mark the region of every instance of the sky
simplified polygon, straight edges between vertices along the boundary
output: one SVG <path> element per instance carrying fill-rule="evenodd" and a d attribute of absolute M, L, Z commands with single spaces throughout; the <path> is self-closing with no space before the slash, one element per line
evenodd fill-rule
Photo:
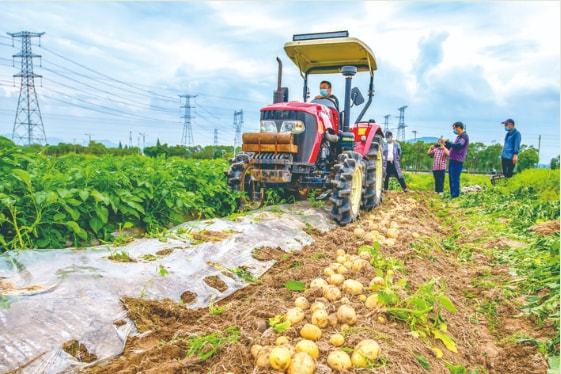
<path fill-rule="evenodd" d="M 63 141 L 84 144 L 90 135 L 94 140 L 128 144 L 130 136 L 135 146 L 143 133 L 147 146 L 159 139 L 162 143 L 177 144 L 181 142 L 182 124 L 179 94 L 198 95 L 193 100 L 193 136 L 196 144 L 212 144 L 214 128 L 218 129 L 219 144 L 233 144 L 233 111 L 244 110 L 244 131 L 253 131 L 259 128 L 259 108 L 271 102 L 276 83 L 276 57 L 280 56 L 284 65 L 283 85 L 289 88 L 291 100 L 302 100 L 302 81 L 298 71 L 284 53 L 283 45 L 298 33 L 345 30 L 369 44 L 377 59 L 374 101 L 365 117 L 383 123 L 384 115 L 391 114 L 390 127 L 397 127 L 398 106 L 408 105 L 405 116 L 407 138 L 433 136 L 452 137 L 450 125 L 457 120 L 465 123 L 472 142 L 502 143 L 505 133 L 500 122 L 508 117 L 515 120 L 524 144 L 537 146 L 541 134 L 541 162 L 545 163 L 559 154 L 560 122 L 560 3 L 556 1 L 477 2 L 407 1 L 395 2 L 281 1 L 208 2 L 0 2 L 0 134 L 11 136 L 19 92 L 19 81 L 11 76 L 19 71 L 12 64 L 12 55 L 19 50 L 5 33 L 23 31 L 44 32 L 40 48 L 34 40 L 33 52 L 43 57 L 34 61 L 35 72 L 44 76 L 35 83 L 49 143 Z M 344 80 L 340 75 L 330 75 L 336 96 L 342 99 Z M 353 80 L 365 96 L 368 90 L 366 73 Z M 322 75 L 311 78 L 311 94 L 315 95 Z"/>

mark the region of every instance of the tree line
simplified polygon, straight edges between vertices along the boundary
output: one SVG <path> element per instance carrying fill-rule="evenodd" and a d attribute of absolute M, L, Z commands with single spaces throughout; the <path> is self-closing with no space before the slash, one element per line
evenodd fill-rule
<path fill-rule="evenodd" d="M 498 144 L 487 145 L 479 141 L 474 143 L 470 143 L 464 165 L 464 169 L 468 172 L 490 173 L 502 170 L 501 161 L 502 145 Z M 431 171 L 433 159 L 426 154 L 431 144 L 432 143 L 418 142 L 404 142 L 400 143 L 402 150 L 401 164 L 403 169 L 415 171 Z M 525 169 L 538 167 L 539 159 L 538 150 L 532 146 L 522 145 L 520 150 L 517 168 L 520 171 Z M 554 169 L 559 167 L 559 156 L 551 160 L 550 167 Z"/>
<path fill-rule="evenodd" d="M 228 159 L 232 157 L 234 150 L 232 146 L 217 145 L 198 146 L 187 146 L 162 144 L 158 139 L 156 145 L 143 148 L 123 146 L 120 143 L 118 147 L 108 147 L 101 143 L 92 141 L 86 146 L 76 144 L 62 143 L 44 146 L 34 145 L 23 147 L 33 152 L 42 152 L 43 154 L 57 156 L 70 153 L 102 155 L 106 154 L 119 156 L 143 154 L 150 157 L 178 157 L 192 159 Z M 480 142 L 470 143 L 464 166 L 466 172 L 489 173 L 501 170 L 501 159 L 502 145 L 498 144 L 487 145 Z M 433 159 L 426 154 L 431 143 L 419 142 L 400 142 L 402 150 L 401 164 L 403 169 L 413 171 L 431 171 Z M 519 171 L 525 169 L 537 167 L 539 160 L 537 149 L 532 146 L 522 145 L 517 167 Z M 550 160 L 550 168 L 559 169 L 559 156 Z M 8 139 L 3 138 L 3 142 L 12 142 Z"/>

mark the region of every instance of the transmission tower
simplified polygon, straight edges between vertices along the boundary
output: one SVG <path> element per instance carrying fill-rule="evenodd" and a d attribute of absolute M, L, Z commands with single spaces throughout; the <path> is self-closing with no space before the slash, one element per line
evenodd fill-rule
<path fill-rule="evenodd" d="M 142 147 L 140 151 L 141 154 L 144 154 L 145 143 L 146 133 L 139 133 L 139 136 L 142 137 Z"/>
<path fill-rule="evenodd" d="M 405 110 L 408 106 L 403 106 L 399 108 L 398 109 L 400 113 L 399 115 L 399 119 L 397 131 L 397 140 L 402 139 L 400 140 L 405 141 L 405 128 L 407 127 L 405 124 L 404 118 L 404 114 Z"/>
<path fill-rule="evenodd" d="M 14 38 L 20 39 L 21 45 L 21 51 L 11 57 L 20 59 L 21 66 L 19 73 L 12 76 L 15 78 L 21 78 L 20 90 L 13 128 L 12 136 L 12 140 L 18 140 L 23 142 L 27 139 L 27 144 L 39 143 L 46 144 L 46 136 L 34 82 L 34 78 L 42 78 L 42 76 L 34 73 L 33 68 L 33 58 L 40 58 L 42 55 L 32 54 L 32 38 L 38 38 L 40 47 L 40 39 L 44 32 L 37 33 L 25 31 L 14 33 L 6 33 L 12 37 L 12 45 L 14 45 Z"/>
<path fill-rule="evenodd" d="M 194 142 L 192 130 L 192 121 L 193 117 L 190 110 L 194 108 L 194 106 L 191 106 L 191 99 L 196 97 L 196 95 L 183 94 L 185 95 L 179 95 L 180 99 L 184 99 L 186 101 L 181 106 L 184 110 L 182 117 L 184 121 L 183 124 L 183 128 L 181 142 L 182 146 L 194 145 Z"/>
<path fill-rule="evenodd" d="M 234 121 L 233 123 L 235 131 L 234 144 L 234 154 L 236 154 L 236 150 L 241 144 L 241 140 L 242 142 L 241 136 L 243 125 L 243 110 L 238 110 L 240 111 L 234 111 Z"/>
<path fill-rule="evenodd" d="M 417 130 L 412 130 L 412 132 L 414 136 L 414 142 L 418 141 L 417 140 Z"/>
<path fill-rule="evenodd" d="M 132 134 L 132 130 L 129 130 L 129 148 L 132 148 L 133 146 Z"/>
<path fill-rule="evenodd" d="M 390 114 L 388 114 L 384 116 L 384 132 L 385 134 L 388 130 L 389 132 L 389 122 Z"/>
<path fill-rule="evenodd" d="M 214 146 L 217 146 L 218 144 L 218 129 L 216 128 L 214 128 Z"/>

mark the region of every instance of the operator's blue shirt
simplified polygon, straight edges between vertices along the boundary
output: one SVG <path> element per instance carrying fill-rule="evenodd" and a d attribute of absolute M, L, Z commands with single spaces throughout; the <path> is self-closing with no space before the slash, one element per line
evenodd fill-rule
<path fill-rule="evenodd" d="M 521 133 L 515 128 L 511 131 L 507 132 L 506 137 L 505 135 L 504 145 L 501 157 L 505 159 L 513 159 L 514 155 L 519 153 L 521 141 Z"/>

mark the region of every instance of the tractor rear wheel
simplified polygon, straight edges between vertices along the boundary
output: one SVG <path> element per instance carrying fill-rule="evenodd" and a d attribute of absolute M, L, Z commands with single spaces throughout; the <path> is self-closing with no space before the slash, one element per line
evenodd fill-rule
<path fill-rule="evenodd" d="M 366 165 L 362 156 L 358 153 L 351 151 L 347 151 L 339 155 L 338 160 L 334 167 L 333 191 L 330 200 L 333 204 L 331 212 L 332 218 L 341 225 L 345 225 L 357 219 L 359 215 L 366 169 Z"/>
<path fill-rule="evenodd" d="M 383 159 L 383 141 L 381 135 L 376 135 L 372 142 L 370 150 L 367 155 L 366 166 L 366 175 L 362 202 L 362 206 L 365 211 L 369 211 L 378 206 L 383 201 L 383 182 L 385 175 L 384 176 Z"/>
<path fill-rule="evenodd" d="M 246 210 L 256 209 L 264 205 L 264 189 L 259 186 L 256 182 L 251 179 L 251 171 L 252 167 L 249 161 L 251 156 L 241 153 L 236 156 L 231 164 L 227 174 L 228 184 L 233 190 L 241 192 L 241 196 L 238 202 L 239 208 Z"/>

